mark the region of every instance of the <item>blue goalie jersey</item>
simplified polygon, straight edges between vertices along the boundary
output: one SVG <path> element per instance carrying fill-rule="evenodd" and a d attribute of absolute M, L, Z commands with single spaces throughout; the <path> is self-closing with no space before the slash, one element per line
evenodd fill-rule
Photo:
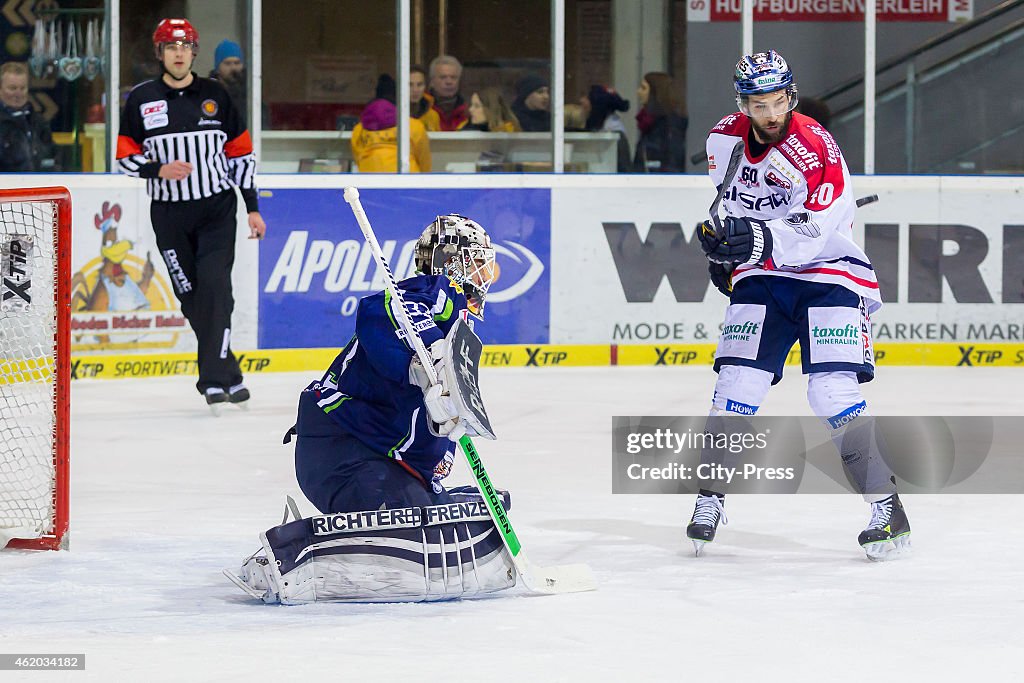
<path fill-rule="evenodd" d="M 318 406 L 338 424 L 342 431 L 354 437 L 376 453 L 397 460 L 427 483 L 446 476 L 454 456 L 454 443 L 435 433 L 427 415 L 422 389 L 410 381 L 409 365 L 414 354 L 398 324 L 397 302 L 385 291 L 361 299 L 357 310 L 355 335 L 335 359 L 321 380 L 310 385 L 304 392 L 312 392 Z M 444 276 L 420 275 L 399 282 L 413 324 L 427 347 L 445 337 L 458 317 L 465 316 L 467 301 L 465 295 Z"/>

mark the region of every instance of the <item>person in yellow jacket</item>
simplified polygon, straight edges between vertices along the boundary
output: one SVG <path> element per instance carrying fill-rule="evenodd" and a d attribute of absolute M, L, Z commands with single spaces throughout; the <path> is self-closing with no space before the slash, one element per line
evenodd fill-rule
<path fill-rule="evenodd" d="M 427 90 L 427 76 L 426 71 L 422 66 L 414 65 L 410 68 L 410 88 L 411 116 L 420 120 L 428 132 L 440 131 L 440 117 L 434 106 L 435 99 Z"/>
<path fill-rule="evenodd" d="M 397 113 L 395 103 L 395 84 L 391 76 L 381 75 L 377 85 L 377 98 L 370 102 L 360 116 L 360 121 L 353 130 L 351 140 L 352 151 L 360 173 L 397 173 L 398 142 L 397 137 Z M 423 123 L 419 119 L 409 118 L 409 130 L 411 138 L 410 161 L 410 171 L 416 173 L 431 172 L 432 166 L 428 135 Z"/>

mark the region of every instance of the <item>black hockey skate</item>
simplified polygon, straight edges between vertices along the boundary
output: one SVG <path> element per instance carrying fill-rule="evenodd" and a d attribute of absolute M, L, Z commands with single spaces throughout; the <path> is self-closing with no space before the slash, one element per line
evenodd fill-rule
<path fill-rule="evenodd" d="M 229 398 L 228 394 L 221 387 L 209 387 L 204 391 L 204 395 L 206 402 L 214 416 L 220 416 L 221 404 L 228 402 Z"/>
<path fill-rule="evenodd" d="M 248 389 L 245 385 L 240 383 L 231 387 L 228 391 L 228 396 L 229 402 L 238 406 L 244 409 L 248 409 L 247 401 L 250 399 L 250 393 Z"/>
<path fill-rule="evenodd" d="M 693 515 L 686 530 L 687 536 L 692 541 L 696 556 L 700 558 L 706 544 L 714 540 L 719 523 L 727 524 L 728 520 L 724 511 L 724 497 L 713 494 L 707 494 L 702 491 L 697 498 Z"/>
<path fill-rule="evenodd" d="M 859 534 L 858 542 L 864 549 L 869 560 L 878 561 L 893 559 L 910 551 L 910 525 L 902 504 L 897 493 L 883 500 L 871 504 L 872 512 L 871 520 L 867 528 Z"/>

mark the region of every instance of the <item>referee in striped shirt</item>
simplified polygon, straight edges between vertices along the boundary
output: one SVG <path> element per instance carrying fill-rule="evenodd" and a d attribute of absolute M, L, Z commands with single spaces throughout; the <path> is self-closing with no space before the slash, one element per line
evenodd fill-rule
<path fill-rule="evenodd" d="M 157 57 L 163 63 L 163 77 L 140 84 L 131 91 L 122 112 L 117 151 L 118 163 L 123 174 L 146 179 L 151 203 L 151 217 L 156 239 L 181 308 L 197 336 L 199 378 L 196 387 L 210 405 L 226 402 L 242 403 L 250 399 L 237 361 L 230 347 L 231 319 L 234 303 L 230 278 L 235 252 L 237 198 L 233 188 L 239 187 L 248 213 L 249 239 L 262 239 L 267 228 L 258 210 L 253 145 L 242 116 L 221 84 L 190 71 L 198 46 L 198 33 L 186 19 L 163 19 L 152 36 Z"/>

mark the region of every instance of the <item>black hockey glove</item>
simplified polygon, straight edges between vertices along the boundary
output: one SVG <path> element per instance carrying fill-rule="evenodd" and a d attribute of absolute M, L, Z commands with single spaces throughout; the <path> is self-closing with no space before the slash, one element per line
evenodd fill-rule
<path fill-rule="evenodd" d="M 709 268 L 710 280 L 715 287 L 726 297 L 730 297 L 732 289 L 731 277 L 732 267 L 712 262 L 709 262 Z"/>
<path fill-rule="evenodd" d="M 765 222 L 752 218 L 727 216 L 723 221 L 725 235 L 723 239 L 716 235 L 712 221 L 705 221 L 699 234 L 701 245 L 709 261 L 722 264 L 738 264 L 743 263 L 762 264 L 771 256 L 772 246 L 771 232 Z"/>

